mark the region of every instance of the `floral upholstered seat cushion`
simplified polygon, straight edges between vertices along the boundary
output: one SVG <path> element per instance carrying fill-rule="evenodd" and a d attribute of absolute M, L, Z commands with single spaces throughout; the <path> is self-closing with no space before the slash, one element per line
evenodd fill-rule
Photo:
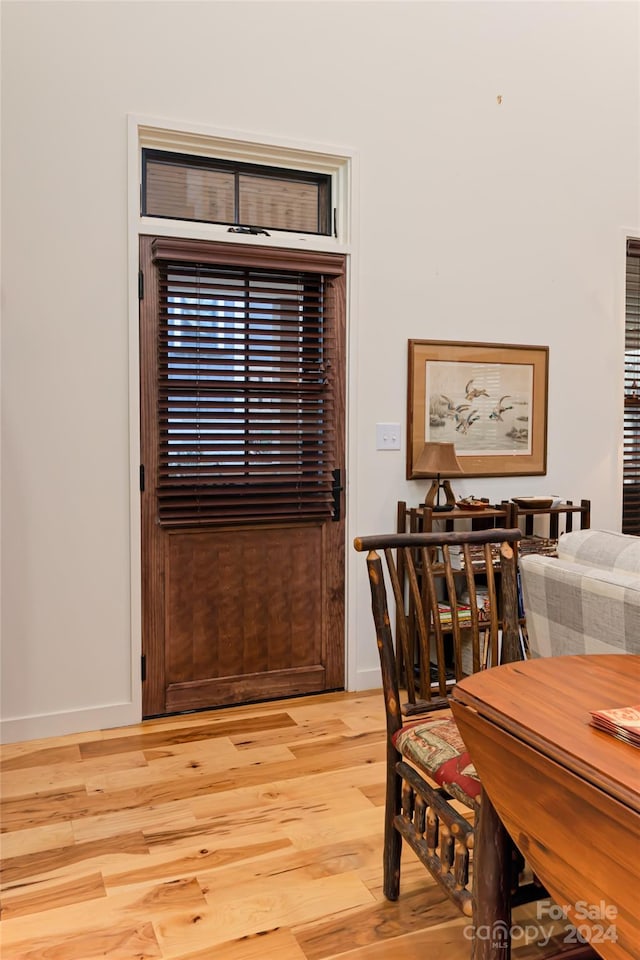
<path fill-rule="evenodd" d="M 468 752 L 460 735 L 454 719 L 448 715 L 443 718 L 434 717 L 406 724 L 393 737 L 394 746 L 402 756 L 444 788 L 454 797 L 471 808 L 475 807 L 481 790 L 481 784 Z"/>

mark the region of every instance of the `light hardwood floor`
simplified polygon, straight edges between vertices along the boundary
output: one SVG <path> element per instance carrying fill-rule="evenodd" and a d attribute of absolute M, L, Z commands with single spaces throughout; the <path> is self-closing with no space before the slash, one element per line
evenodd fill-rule
<path fill-rule="evenodd" d="M 335 694 L 179 716 L 120 729 L 7 745 L 2 748 L 2 917 L 0 939 L 2 960 L 147 960 L 315 960 L 348 956 L 350 960 L 383 960 L 401 951 L 404 960 L 467 960 L 470 956 L 469 926 L 408 851 L 404 853 L 401 897 L 395 905 L 384 900 L 381 888 L 381 844 L 384 783 L 384 711 L 380 692 L 355 695 Z M 549 953 L 523 934 L 515 943 L 516 960 L 538 959 Z M 516 915 L 521 927 L 531 926 L 534 907 L 526 907 Z"/>

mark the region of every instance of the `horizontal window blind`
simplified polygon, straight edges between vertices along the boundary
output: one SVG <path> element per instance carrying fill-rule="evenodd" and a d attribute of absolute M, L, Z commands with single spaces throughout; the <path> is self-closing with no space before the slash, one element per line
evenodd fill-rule
<path fill-rule="evenodd" d="M 332 472 L 335 462 L 333 362 L 335 358 L 334 309 L 331 279 L 321 272 L 289 270 L 276 266 L 247 267 L 233 263 L 215 264 L 171 258 L 158 262 L 158 423 L 159 435 L 157 488 L 159 521 L 167 525 L 221 522 L 327 518 L 333 509 Z"/>
<path fill-rule="evenodd" d="M 274 229 L 312 233 L 328 233 L 326 226 L 321 226 L 320 222 L 323 210 L 322 199 L 318 184 L 254 176 L 239 176 L 238 181 L 239 210 L 238 219 L 240 224 L 267 227 Z M 325 216 L 324 223 L 328 222 Z"/>
<path fill-rule="evenodd" d="M 629 239 L 627 243 L 625 334 L 624 417 L 623 511 L 622 528 L 625 533 L 640 535 L 640 239 Z"/>
<path fill-rule="evenodd" d="M 146 216 L 223 224 L 268 230 L 292 231 L 327 236 L 331 234 L 331 179 L 328 174 L 234 162 L 218 159 L 145 149 L 143 153 L 141 212 Z"/>
<path fill-rule="evenodd" d="M 168 218 L 232 224 L 235 218 L 235 178 L 233 173 L 149 161 L 146 166 L 145 191 L 145 211 L 147 215 Z"/>

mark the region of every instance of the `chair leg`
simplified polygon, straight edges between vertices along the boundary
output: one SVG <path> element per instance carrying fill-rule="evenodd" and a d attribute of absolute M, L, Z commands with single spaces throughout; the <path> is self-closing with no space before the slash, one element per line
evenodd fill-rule
<path fill-rule="evenodd" d="M 486 793 L 483 793 L 476 824 L 474 852 L 473 897 L 473 923 L 475 934 L 473 941 L 472 960 L 511 960 L 511 854 L 512 842 Z"/>
<path fill-rule="evenodd" d="M 402 843 L 402 837 L 394 825 L 395 817 L 400 813 L 401 805 L 402 779 L 396 772 L 397 753 L 391 744 L 387 745 L 387 764 L 385 810 L 383 872 L 383 890 L 385 897 L 389 900 L 394 901 L 398 899 L 400 884 L 400 870 Z"/>

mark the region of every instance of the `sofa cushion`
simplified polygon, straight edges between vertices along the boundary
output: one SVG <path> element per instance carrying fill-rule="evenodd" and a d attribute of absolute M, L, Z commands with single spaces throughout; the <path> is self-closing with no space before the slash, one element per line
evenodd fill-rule
<path fill-rule="evenodd" d="M 523 557 L 519 560 L 527 629 L 531 654 L 537 656 L 612 653 L 640 653 L 640 578 L 637 574 L 623 570 L 606 570 L 564 560 L 534 555 Z"/>
<path fill-rule="evenodd" d="M 557 554 L 558 558 L 592 567 L 634 573 L 640 576 L 640 537 L 622 534 L 612 531 L 586 529 L 563 534 L 559 538 Z"/>
<path fill-rule="evenodd" d="M 434 716 L 430 718 L 408 723 L 393 736 L 394 746 L 403 757 L 445 789 L 451 795 L 469 807 L 474 807 L 481 790 L 481 783 L 453 718 L 448 712 L 444 719 Z"/>

